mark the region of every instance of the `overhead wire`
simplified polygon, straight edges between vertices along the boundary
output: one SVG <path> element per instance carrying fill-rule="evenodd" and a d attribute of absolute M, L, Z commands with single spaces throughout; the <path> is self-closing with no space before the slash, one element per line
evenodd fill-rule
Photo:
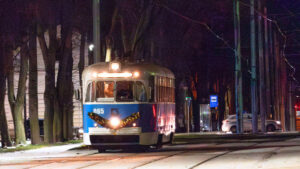
<path fill-rule="evenodd" d="M 187 16 L 183 15 L 176 11 L 161 3 L 154 3 L 157 5 L 164 8 L 165 9 L 171 13 L 180 17 L 183 19 L 184 19 L 193 23 L 199 24 L 203 26 L 218 39 L 222 41 L 225 45 L 235 53 L 236 53 L 236 49 L 235 49 L 229 45 L 228 41 L 227 41 L 219 35 L 214 31 L 211 28 L 207 23 L 193 19 Z M 270 22 L 272 22 L 276 27 L 278 31 L 283 38 L 283 51 L 282 55 L 284 60 L 286 63 L 293 71 L 295 74 L 295 68 L 287 59 L 285 53 L 286 46 L 287 40 L 287 36 L 284 34 L 277 21 L 273 19 L 268 18 L 267 16 L 256 9 L 254 8 L 255 13 L 259 15 L 263 18 Z M 248 4 L 243 2 L 239 0 L 240 4 L 249 7 L 251 7 L 251 4 Z"/>
<path fill-rule="evenodd" d="M 284 60 L 291 69 L 295 72 L 295 67 L 290 64 L 290 63 L 287 59 L 285 53 L 286 46 L 287 40 L 287 36 L 284 34 L 277 21 L 273 19 L 268 18 L 267 16 L 256 9 L 254 8 L 255 13 L 259 15 L 263 18 L 272 23 L 275 25 L 278 31 L 283 38 L 284 41 L 283 46 L 283 55 L 282 55 Z M 241 5 L 247 6 L 248 7 L 252 7 L 252 5 L 250 4 L 245 3 L 241 1 L 239 1 Z"/>
<path fill-rule="evenodd" d="M 218 39 L 222 41 L 226 46 L 234 52 L 236 52 L 236 50 L 232 47 L 230 45 L 227 41 L 215 32 L 212 29 L 207 23 L 193 19 L 187 16 L 183 15 L 176 11 L 161 3 L 155 3 L 155 4 L 164 8 L 171 13 L 180 17 L 184 19 L 193 23 L 199 24 L 203 26 Z"/>

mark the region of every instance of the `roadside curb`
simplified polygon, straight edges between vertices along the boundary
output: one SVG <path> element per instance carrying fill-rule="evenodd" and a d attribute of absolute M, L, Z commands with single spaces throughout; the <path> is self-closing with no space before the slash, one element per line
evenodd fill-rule
<path fill-rule="evenodd" d="M 178 139 L 204 139 L 202 140 L 211 139 L 254 139 L 273 138 L 285 138 L 296 137 L 300 137 L 300 132 L 277 132 L 275 133 L 262 133 L 254 134 L 250 133 L 238 134 L 217 133 L 208 133 L 210 134 L 202 133 L 177 133 L 176 132 L 175 137 L 176 141 Z"/>

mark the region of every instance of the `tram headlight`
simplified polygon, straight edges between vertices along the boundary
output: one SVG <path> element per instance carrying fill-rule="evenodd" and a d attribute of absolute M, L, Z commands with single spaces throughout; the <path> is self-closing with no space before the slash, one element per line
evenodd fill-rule
<path fill-rule="evenodd" d="M 111 117 L 109 121 L 109 122 L 111 126 L 111 127 L 115 128 L 119 126 L 121 122 L 120 118 L 118 117 Z"/>
<path fill-rule="evenodd" d="M 91 75 L 96 78 L 98 74 L 95 72 Z"/>
<path fill-rule="evenodd" d="M 138 76 L 139 78 L 140 74 L 139 72 L 135 72 L 134 71 L 133 76 L 137 78 Z"/>

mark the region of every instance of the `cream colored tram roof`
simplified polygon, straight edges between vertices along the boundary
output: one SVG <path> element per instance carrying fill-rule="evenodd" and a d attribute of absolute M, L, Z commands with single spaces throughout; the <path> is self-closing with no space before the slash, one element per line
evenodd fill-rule
<path fill-rule="evenodd" d="M 153 64 L 143 63 L 121 63 L 121 72 L 133 72 L 138 71 L 141 73 L 150 74 L 152 75 L 163 76 L 171 78 L 175 78 L 173 73 L 168 69 L 164 67 Z M 96 72 L 97 73 L 108 72 L 109 68 L 109 63 L 107 62 L 100 62 L 102 63 L 97 63 L 89 66 L 84 69 L 83 73 L 83 77 L 87 77 L 88 74 L 92 74 L 91 75 Z M 85 78 L 82 80 L 85 80 L 94 79 L 91 77 L 89 78 Z"/>

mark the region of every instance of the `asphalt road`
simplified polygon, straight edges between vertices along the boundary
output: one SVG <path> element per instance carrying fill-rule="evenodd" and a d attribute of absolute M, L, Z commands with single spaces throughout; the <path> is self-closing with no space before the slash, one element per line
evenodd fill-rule
<path fill-rule="evenodd" d="M 79 149 L 73 149 L 80 145 L 71 145 L 46 148 L 38 150 L 34 150 L 10 153 L 0 153 L 0 169 L 12 168 L 15 169 L 70 169 L 76 168 L 79 169 L 104 169 L 108 168 L 113 169 L 125 169 L 130 168 L 134 169 L 155 168 L 170 168 L 183 169 L 187 168 L 204 169 L 282 169 L 300 169 L 300 137 L 296 138 L 259 139 L 243 140 L 232 140 L 213 142 L 208 142 L 192 144 L 184 144 L 178 143 L 175 145 L 167 145 L 159 150 L 152 149 L 146 152 L 140 151 L 131 151 L 113 150 L 98 154 L 97 150 Z"/>

